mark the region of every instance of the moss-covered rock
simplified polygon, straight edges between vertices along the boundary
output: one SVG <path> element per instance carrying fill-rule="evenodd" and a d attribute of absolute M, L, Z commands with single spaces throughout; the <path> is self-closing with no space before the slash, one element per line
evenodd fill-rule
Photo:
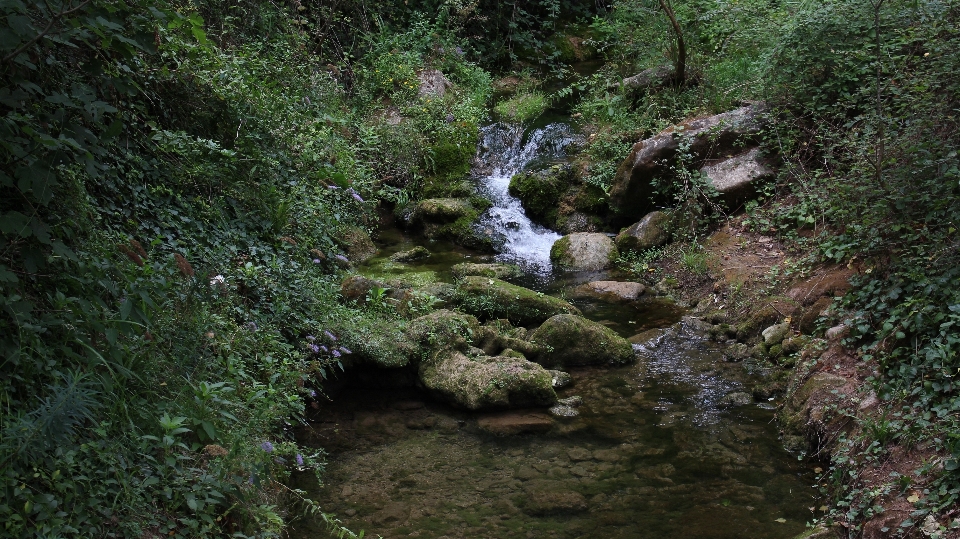
<path fill-rule="evenodd" d="M 654 211 L 646 215 L 638 222 L 623 230 L 616 238 L 616 246 L 620 252 L 639 252 L 663 245 L 669 241 L 669 231 L 670 217 L 666 212 Z"/>
<path fill-rule="evenodd" d="M 517 407 L 546 406 L 554 403 L 557 398 L 552 385 L 553 376 L 540 365 L 517 357 L 487 356 L 470 357 L 460 351 L 450 350 L 436 354 L 434 358 L 421 364 L 419 370 L 420 379 L 426 389 L 437 397 L 470 410 L 497 409 Z"/>
<path fill-rule="evenodd" d="M 449 349 L 465 350 L 473 341 L 480 327 L 478 320 L 473 316 L 449 310 L 442 309 L 412 320 L 407 327 L 405 333 L 408 339 L 421 347 L 426 356 L 436 350 Z"/>
<path fill-rule="evenodd" d="M 543 170 L 520 172 L 511 178 L 509 186 L 509 193 L 519 199 L 528 217 L 536 222 L 552 228 L 556 226 L 561 197 L 564 195 L 574 180 L 572 167 L 568 165 L 555 165 Z"/>
<path fill-rule="evenodd" d="M 518 266 L 510 264 L 496 264 L 492 263 L 488 264 L 474 263 L 461 263 L 455 265 L 451 268 L 451 272 L 455 278 L 460 279 L 467 276 L 476 276 L 501 279 L 517 278 L 523 275 L 522 271 Z"/>
<path fill-rule="evenodd" d="M 525 326 L 540 323 L 557 314 L 580 314 L 577 308 L 565 301 L 548 295 L 492 278 L 469 276 L 458 282 L 455 301 L 461 309 L 483 319 L 494 319 L 503 318 L 508 319 L 511 323 Z"/>
<path fill-rule="evenodd" d="M 606 234 L 598 233 L 575 233 L 563 237 L 555 242 L 551 249 L 550 256 L 552 262 L 559 267 L 564 269 L 584 271 L 594 271 L 609 268 L 618 256 L 616 247 L 611 239 Z"/>
<path fill-rule="evenodd" d="M 431 255 L 430 251 L 421 246 L 417 246 L 409 250 L 398 252 L 390 256 L 390 261 L 402 263 L 407 263 L 422 260 L 430 257 Z"/>
<path fill-rule="evenodd" d="M 745 342 L 759 335 L 761 331 L 779 320 L 781 316 L 779 312 L 772 307 L 768 305 L 754 312 L 744 321 L 737 325 L 736 329 L 737 339 L 743 342 Z"/>
<path fill-rule="evenodd" d="M 836 432 L 840 422 L 844 421 L 844 416 L 837 411 L 835 405 L 840 404 L 845 400 L 841 393 L 843 388 L 849 383 L 847 379 L 830 373 L 821 372 L 814 374 L 788 398 L 780 414 L 780 421 L 785 433 L 805 436 L 818 451 L 829 437 L 828 433 Z"/>
<path fill-rule="evenodd" d="M 338 245 L 346 251 L 347 256 L 351 262 L 358 263 L 365 261 L 376 255 L 377 249 L 371 238 L 367 231 L 362 228 L 354 226 L 347 226 L 338 230 L 334 236 L 334 238 Z"/>
<path fill-rule="evenodd" d="M 577 315 L 561 314 L 552 317 L 542 324 L 530 337 L 532 342 L 543 347 L 545 351 L 536 358 L 538 362 L 549 367 L 608 364 L 619 365 L 633 362 L 636 358 L 631 344 L 608 327 Z"/>
<path fill-rule="evenodd" d="M 489 202 L 479 197 L 467 198 L 440 198 L 423 200 L 418 203 L 410 218 L 410 224 L 416 229 L 420 230 L 426 238 L 438 240 L 448 240 L 478 250 L 489 252 L 493 250 L 493 244 L 490 238 L 479 233 L 474 226 L 480 215 L 489 206 Z"/>
<path fill-rule="evenodd" d="M 544 351 L 542 347 L 526 339 L 527 332 L 526 328 L 513 328 L 507 320 L 494 320 L 482 326 L 476 336 L 474 344 L 482 349 L 487 355 L 507 355 L 506 350 L 512 350 L 522 354 L 525 358 L 534 359 Z"/>
<path fill-rule="evenodd" d="M 333 324 L 330 329 L 341 338 L 342 342 L 352 351 L 351 360 L 368 362 L 380 368 L 399 368 L 409 365 L 412 359 L 419 357 L 421 348 L 406 336 L 404 322 L 389 318 L 371 318 L 363 317 L 339 324 Z"/>

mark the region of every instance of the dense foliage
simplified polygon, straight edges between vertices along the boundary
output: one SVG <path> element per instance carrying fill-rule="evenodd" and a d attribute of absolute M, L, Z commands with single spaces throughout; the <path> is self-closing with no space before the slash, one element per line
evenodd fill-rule
<path fill-rule="evenodd" d="M 0 160 L 0 379 L 0 471 L 3 480 L 0 519 L 4 537 L 201 536 L 276 536 L 294 511 L 318 509 L 282 483 L 293 470 L 321 470 L 322 458 L 297 447 L 289 430 L 308 404 L 317 402 L 317 382 L 341 366 L 373 314 L 337 304 L 338 274 L 347 264 L 351 239 L 369 225 L 377 198 L 402 203 L 426 177 L 456 175 L 473 153 L 477 127 L 490 86 L 486 73 L 469 64 L 458 43 L 431 19 L 420 19 L 404 32 L 366 36 L 368 53 L 345 73 L 312 54 L 315 43 L 299 23 L 302 10 L 259 3 L 65 2 L 4 2 L 0 47 L 3 79 Z M 443 70 L 455 86 L 444 98 L 421 99 L 417 73 L 428 67 Z M 382 100 L 390 101 L 408 120 L 397 124 L 381 121 Z M 404 159 L 395 175 L 388 151 L 389 147 Z M 404 140 L 411 153 L 391 145 Z"/>
<path fill-rule="evenodd" d="M 864 275 L 845 305 L 853 313 L 851 343 L 881 368 L 875 387 L 891 408 L 890 439 L 941 440 L 952 453 L 923 512 L 955 504 L 960 487 L 959 387 L 960 274 L 958 268 L 960 148 L 960 7 L 955 0 L 837 0 L 793 3 L 762 0 L 677 0 L 671 3 L 687 48 L 687 83 L 637 90 L 624 87 L 623 78 L 676 60 L 676 36 L 658 1 L 591 2 L 454 0 L 293 2 L 108 0 L 0 1 L 0 408 L 0 523 L 4 536 L 277 536 L 296 511 L 320 509 L 283 485 L 292 470 L 322 470 L 322 456 L 299 449 L 289 433 L 307 405 L 317 405 L 318 384 L 394 312 L 339 304 L 336 290 L 354 239 L 371 228 L 378 203 L 397 211 L 420 197 L 472 195 L 465 178 L 492 90 L 490 71 L 515 69 L 521 91 L 495 108 L 501 116 L 527 121 L 570 98 L 588 133 L 586 181 L 606 190 L 631 144 L 689 116 L 726 110 L 744 101 L 765 99 L 776 111 L 765 148 L 782 159 L 781 176 L 761 191 L 768 198 L 748 207 L 753 225 L 819 247 L 823 260 L 862 266 Z M 722 213 L 698 174 L 681 162 L 667 194 L 684 207 L 693 230 Z M 604 64 L 590 76 L 573 76 L 566 63 L 597 51 Z M 559 74 L 570 84 L 553 95 L 531 81 Z M 443 93 L 421 92 L 424 75 L 435 72 Z"/>

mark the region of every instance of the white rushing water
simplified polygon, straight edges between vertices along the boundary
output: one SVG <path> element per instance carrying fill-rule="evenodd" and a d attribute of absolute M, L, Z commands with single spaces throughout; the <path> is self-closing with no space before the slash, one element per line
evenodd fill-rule
<path fill-rule="evenodd" d="M 509 194 L 509 185 L 511 177 L 532 164 L 540 162 L 547 163 L 565 158 L 565 149 L 571 143 L 581 139 L 567 124 L 553 123 L 526 133 L 522 126 L 502 123 L 495 123 L 481 129 L 481 139 L 476 158 L 475 172 L 480 190 L 489 198 L 493 205 L 482 217 L 480 224 L 488 235 L 493 237 L 501 244 L 499 260 L 520 265 L 527 271 L 540 274 L 549 273 L 552 268 L 549 256 L 550 248 L 561 236 L 555 232 L 533 222 L 527 217 L 519 200 Z"/>

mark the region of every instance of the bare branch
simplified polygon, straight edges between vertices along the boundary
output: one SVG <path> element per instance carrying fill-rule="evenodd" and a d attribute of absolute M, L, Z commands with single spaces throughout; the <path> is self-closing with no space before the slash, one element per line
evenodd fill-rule
<path fill-rule="evenodd" d="M 66 6 L 61 6 L 61 11 L 52 16 L 46 27 L 39 33 L 31 39 L 3 58 L 0 62 L 5 63 L 9 62 L 35 43 L 49 33 L 57 22 L 64 17 L 69 15 L 85 7 L 92 0 L 83 0 L 80 4 L 73 8 L 65 10 Z M 49 4 L 44 1 L 45 5 L 49 8 Z"/>

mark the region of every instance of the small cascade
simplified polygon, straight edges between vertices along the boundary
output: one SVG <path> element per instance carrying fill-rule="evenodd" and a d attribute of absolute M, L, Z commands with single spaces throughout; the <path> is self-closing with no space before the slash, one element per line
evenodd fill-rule
<path fill-rule="evenodd" d="M 542 275 L 549 274 L 552 269 L 549 254 L 551 246 L 561 236 L 555 232 L 532 222 L 526 215 L 520 201 L 509 194 L 509 184 L 512 176 L 533 164 L 554 162 L 565 158 L 567 145 L 582 140 L 568 124 L 555 123 L 527 132 L 521 125 L 496 123 L 481 129 L 481 138 L 476 158 L 474 171 L 480 191 L 494 204 L 481 218 L 480 225 L 484 233 L 494 238 L 496 244 L 501 246 L 499 260 L 519 265 L 529 273 Z"/>

